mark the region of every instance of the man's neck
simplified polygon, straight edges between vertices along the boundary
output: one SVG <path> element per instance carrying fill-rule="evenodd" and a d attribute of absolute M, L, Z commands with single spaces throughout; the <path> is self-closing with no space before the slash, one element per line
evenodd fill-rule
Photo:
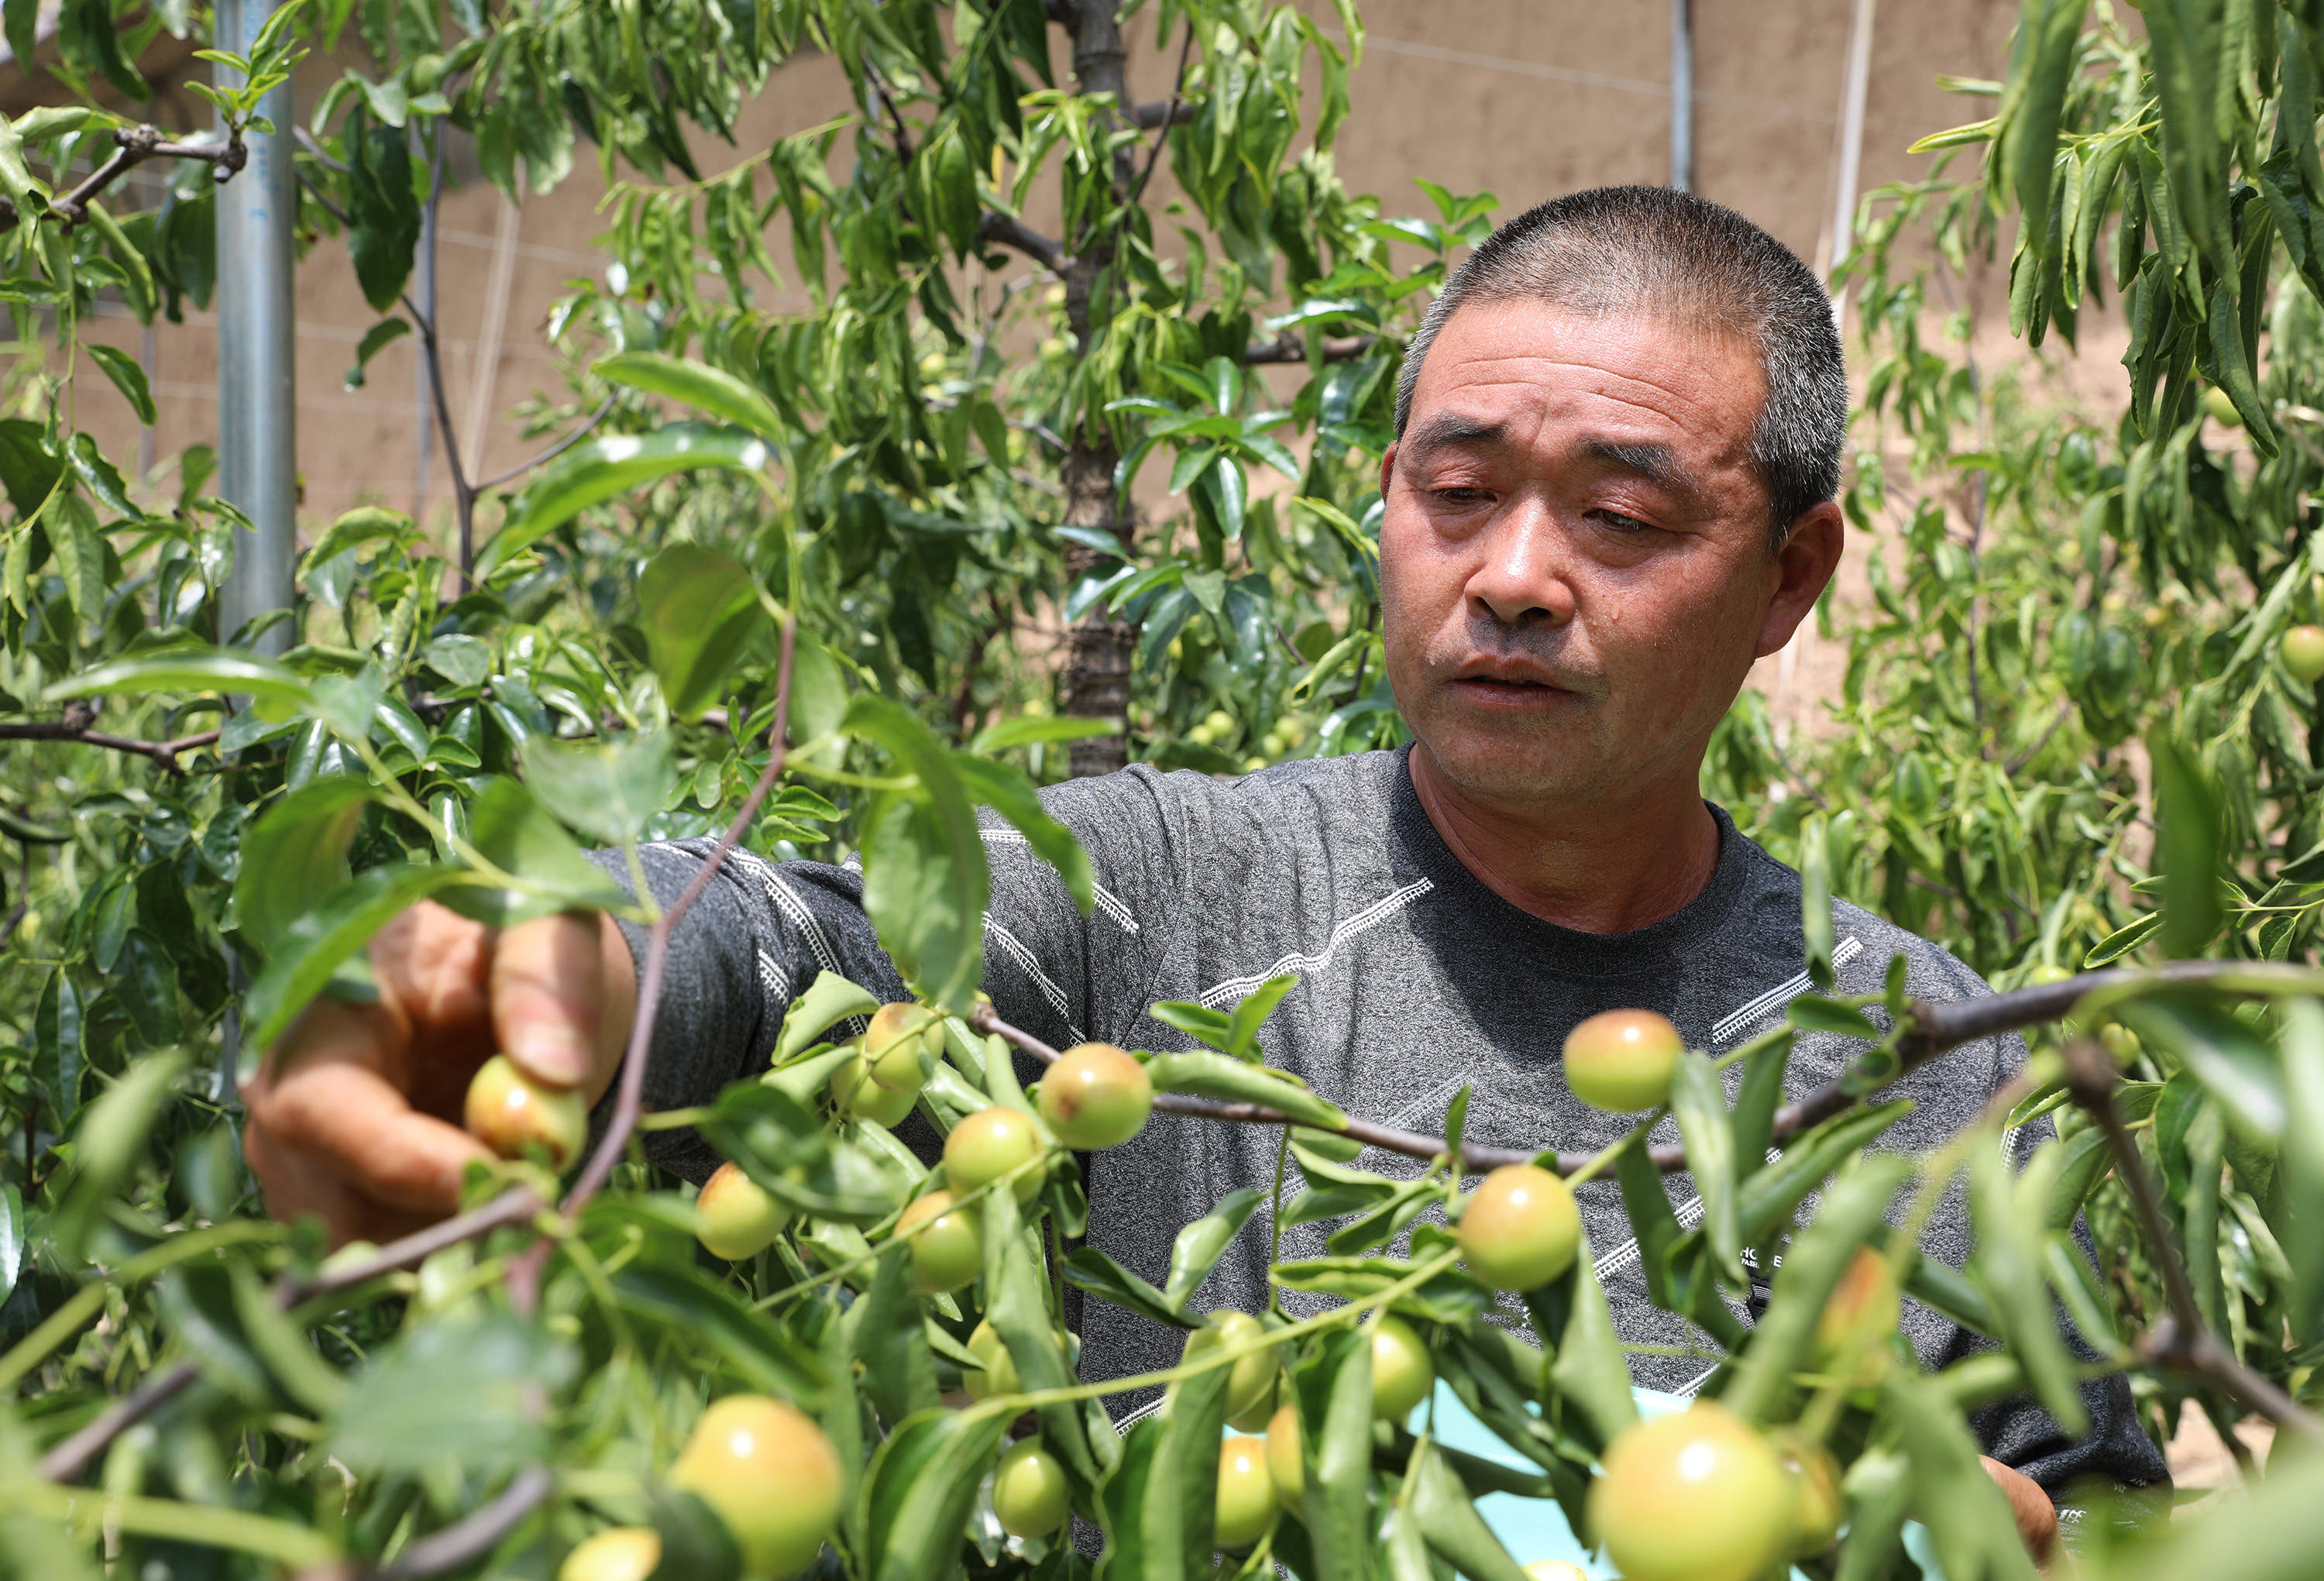
<path fill-rule="evenodd" d="M 1472 797 L 1447 778 L 1424 744 L 1416 744 L 1407 759 L 1413 785 L 1426 814 L 1454 856 L 1486 887 L 1520 909 L 1558 925 L 1582 932 L 1609 935 L 1645 927 L 1675 914 L 1701 894 L 1716 870 L 1720 847 L 1717 823 L 1692 784 L 1630 801 L 1618 807 L 1515 807 Z"/>

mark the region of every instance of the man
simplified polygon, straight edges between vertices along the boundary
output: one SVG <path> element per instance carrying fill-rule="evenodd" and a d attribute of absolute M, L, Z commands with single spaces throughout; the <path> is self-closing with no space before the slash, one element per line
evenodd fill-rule
<path fill-rule="evenodd" d="M 1163 998 L 1223 1005 L 1285 971 L 1301 979 L 1266 1025 L 1267 1055 L 1364 1118 L 1425 1126 L 1469 1086 L 1469 1138 L 1499 1146 L 1595 1148 L 1626 1128 L 1567 1091 L 1557 1056 L 1566 1030 L 1598 1010 L 1639 1005 L 1670 1015 L 1693 1047 L 1719 1052 L 1770 1025 L 1804 984 L 1799 882 L 1699 797 L 1701 758 L 1755 659 L 1781 648 L 1829 583 L 1843 547 L 1836 495 L 1848 398 L 1830 303 L 1809 270 L 1748 220 L 1701 199 L 1656 188 L 1603 188 L 1543 205 L 1497 233 L 1453 277 L 1408 352 L 1382 483 L 1381 587 L 1387 670 L 1416 744 L 1404 751 L 1292 763 L 1231 783 L 1140 768 L 1043 793 L 1093 859 L 1100 904 L 1082 918 L 1053 871 L 1005 828 L 988 829 L 993 878 L 985 982 L 1003 1016 L 1060 1045 L 1095 1037 L 1139 1047 L 1189 1046 L 1144 1012 Z M 603 1096 L 613 1078 L 635 1000 L 636 931 L 558 917 L 492 936 L 438 907 L 404 915 L 374 945 L 379 1005 L 318 1004 L 250 1097 L 249 1153 L 277 1214 L 319 1210 L 338 1235 L 381 1238 L 454 1208 L 462 1168 L 482 1150 L 447 1123 L 474 1065 L 497 1045 L 543 1079 Z M 858 875 L 817 864 L 770 865 L 738 852 L 678 930 L 646 1084 L 655 1107 L 691 1105 L 761 1068 L 788 999 L 821 969 L 903 996 L 861 909 Z M 1273 1179 L 1273 1135 L 1159 1114 L 1136 1141 L 1093 1160 L 1092 1242 L 1158 1282 L 1175 1232 L 1229 1190 Z M 2031 1543 L 2055 1532 L 2048 1489 L 2090 1473 L 2140 1485 L 2165 1475 L 2118 1379 L 2089 1388 L 2093 1433 L 2073 1445 L 2029 1402 L 1996 1409 L 1981 1429 Z M 1939 949 L 1849 905 L 1833 907 L 1842 992 L 1876 992 L 1892 954 L 1905 956 L 1914 994 L 1941 1000 L 1984 992 L 1976 976 Z M 1901 1084 L 1920 1104 L 1894 1144 L 1923 1149 L 1961 1126 L 2024 1058 L 2012 1035 L 1968 1048 Z M 1624 1338 L 1683 1347 L 1688 1328 L 1651 1307 L 1615 1187 L 1599 1179 L 1580 1198 Z M 1083 1320 L 1084 1375 L 1118 1376 L 1175 1360 L 1178 1335 L 1095 1301 Z M 1203 1293 L 1207 1305 L 1264 1305 L 1268 1235 L 1245 1233 Z M 667 898 L 695 873 L 706 841 L 650 848 L 648 874 Z M 1810 1035 L 1791 1062 L 1795 1091 L 1837 1072 L 1851 1045 Z M 1701 1357 L 1640 1356 L 1638 1383 L 1686 1393 L 1708 1374 Z M 1959 1329 L 1915 1307 L 1906 1327 L 1932 1365 L 1966 1348 Z M 1930 1229 L 1930 1249 L 1958 1264 L 1969 1251 L 1962 1216 L 1948 1211 Z M 663 1159 L 699 1178 L 713 1163 L 699 1144 L 662 1137 Z M 1321 1249 L 1313 1225 L 1286 1235 L 1287 1256 Z"/>

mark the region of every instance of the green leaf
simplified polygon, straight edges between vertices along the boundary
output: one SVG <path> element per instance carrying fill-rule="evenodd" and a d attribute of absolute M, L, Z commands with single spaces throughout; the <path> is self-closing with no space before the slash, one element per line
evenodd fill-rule
<path fill-rule="evenodd" d="M 12 1294 L 23 1264 L 25 1233 L 24 1210 L 20 1192 L 14 1182 L 0 1182 L 0 1304 L 5 1304 Z"/>
<path fill-rule="evenodd" d="M 1206 1052 L 1157 1053 L 1147 1066 L 1157 1092 L 1186 1092 L 1228 1101 L 1260 1104 L 1307 1124 L 1333 1130 L 1345 1124 L 1345 1112 L 1277 1071 L 1221 1054 Z"/>
<path fill-rule="evenodd" d="M 226 1267 L 209 1264 L 173 1268 L 163 1275 L 158 1291 L 160 1312 L 206 1382 L 244 1405 L 260 1409 L 272 1408 L 280 1403 L 269 1373 L 244 1331 L 235 1301 L 232 1278 Z"/>
<path fill-rule="evenodd" d="M 135 359 L 120 349 L 97 341 L 82 342 L 81 349 L 89 354 L 128 402 L 142 427 L 151 427 L 156 423 L 157 410 L 144 371 Z"/>
<path fill-rule="evenodd" d="M 1879 1027 L 1859 1010 L 1845 1002 L 1811 993 L 1798 996 L 1787 1007 L 1786 1015 L 1792 1025 L 1803 1030 L 1830 1033 L 1855 1038 L 1877 1039 L 1883 1035 Z"/>
<path fill-rule="evenodd" d="M 1065 1282 L 1156 1322 L 1185 1330 L 1201 1328 L 1203 1319 L 1186 1315 L 1176 1302 L 1101 1250 L 1084 1245 L 1069 1253 L 1064 1265 Z"/>
<path fill-rule="evenodd" d="M 1231 1017 L 1225 1052 L 1235 1057 L 1256 1060 L 1259 1056 L 1257 1035 L 1259 1028 L 1298 980 L 1297 974 L 1286 974 L 1268 979 L 1239 1001 Z"/>
<path fill-rule="evenodd" d="M 1527 1581 L 1526 1574 L 1475 1509 L 1467 1493 L 1433 1445 L 1425 1448 L 1410 1509 L 1416 1527 L 1428 1546 L 1471 1581 Z M 1428 1576 L 1426 1567 L 1421 1567 L 1421 1577 Z"/>
<path fill-rule="evenodd" d="M 400 127 L 372 124 L 367 108 L 360 105 L 348 115 L 341 139 L 348 167 L 346 180 L 353 222 L 348 236 L 348 249 L 364 296 L 374 312 L 385 313 L 397 302 L 410 275 L 421 230 L 421 216 L 414 188 L 405 131 Z"/>
<path fill-rule="evenodd" d="M 614 435 L 586 440 L 545 468 L 478 557 L 477 577 L 488 578 L 521 550 L 586 509 L 673 473 L 706 467 L 758 472 L 770 455 L 766 442 L 742 429 L 682 423 L 668 425 L 645 436 Z"/>
<path fill-rule="evenodd" d="M 816 1042 L 825 1031 L 846 1018 L 869 1016 L 878 1008 L 881 1001 L 872 993 L 847 979 L 827 970 L 820 971 L 806 991 L 789 1003 L 770 1062 L 779 1070 Z"/>
<path fill-rule="evenodd" d="M 139 695 L 158 692 L 208 692 L 241 694 L 311 712 L 316 699 L 307 683 L 289 667 L 271 658 L 244 650 L 189 645 L 105 663 L 49 687 L 43 696 L 50 703 L 105 694 Z"/>
<path fill-rule="evenodd" d="M 63 472 L 63 464 L 49 448 L 42 426 L 22 418 L 0 418 L 0 487 L 5 487 L 10 503 L 20 517 L 30 517 L 42 509 Z"/>
<path fill-rule="evenodd" d="M 467 1321 L 438 1320 L 410 1325 L 401 1341 L 360 1369 L 329 1430 L 329 1452 L 353 1468 L 374 1475 L 465 1473 L 487 1476 L 546 1458 L 551 1448 L 548 1410 L 576 1367 L 574 1354 L 535 1324 L 508 1312 L 495 1312 Z"/>
<path fill-rule="evenodd" d="M 1749 1344 L 1720 1398 L 1747 1420 L 1762 1425 L 1784 1419 L 1793 1374 L 1802 1369 L 1810 1352 L 1822 1310 L 1857 1250 L 1882 1231 L 1886 1209 L 1913 1172 L 1913 1160 L 1894 1155 L 1872 1156 L 1840 1177 L 1824 1197 L 1813 1219 L 1792 1237 L 1775 1273 L 1769 1304 L 1754 1327 Z"/>
<path fill-rule="evenodd" d="M 66 587 L 69 602 L 80 621 L 92 626 L 105 616 L 105 549 L 93 513 L 86 502 L 74 492 L 61 491 L 53 496 L 43 518 L 54 559 Z M 51 696 L 59 694 L 59 688 L 51 688 Z"/>
<path fill-rule="evenodd" d="M 2088 1418 L 2077 1382 L 2077 1368 L 2061 1337 L 2043 1273 L 2040 1243 L 2045 1229 L 2019 1211 L 2007 1157 L 1996 1143 L 1988 1143 L 1970 1148 L 1970 1200 L 1976 1240 L 1971 1275 L 1985 1291 L 1999 1321 L 2011 1355 L 2023 1369 L 2037 1397 L 2070 1439 L 2087 1432 Z"/>
<path fill-rule="evenodd" d="M 2281 1008 L 2282 1033 L 2279 1040 L 2289 1117 L 2282 1158 L 2281 1186 L 2290 1202 L 2306 1204 L 2324 1201 L 2324 1006 L 2312 997 L 2284 1000 Z M 2285 1301 L 2297 1340 L 2306 1346 L 2324 1337 L 2324 1214 L 2295 1210 L 2281 1236 L 2292 1278 Z"/>
<path fill-rule="evenodd" d="M 864 904 L 882 943 L 923 999 L 964 1014 L 982 974 L 982 915 L 990 890 L 982 841 L 965 783 L 957 771 L 952 751 L 908 711 L 887 698 L 863 694 L 851 703 L 843 724 L 849 733 L 883 748 L 899 769 L 918 778 L 915 790 L 890 795 L 871 816 L 864 832 Z"/>
<path fill-rule="evenodd" d="M 1576 1406 L 1600 1451 L 1638 1419 L 1626 1361 L 1586 1238 L 1572 1268 L 1554 1282 L 1526 1293 L 1523 1299 L 1536 1329 L 1551 1356 L 1550 1382 L 1555 1392 Z"/>
<path fill-rule="evenodd" d="M 779 413 L 765 395 L 733 374 L 702 363 L 651 352 L 622 352 L 600 360 L 590 368 L 593 374 L 610 382 L 685 403 L 718 420 L 750 431 L 779 446 L 786 434 Z"/>
<path fill-rule="evenodd" d="M 667 547 L 649 563 L 637 588 L 650 659 L 673 714 L 692 719 L 717 702 L 727 674 L 749 654 L 752 642 L 770 624 L 751 574 L 729 556 L 683 542 Z"/>
<path fill-rule="evenodd" d="M 1302 1517 L 1314 1548 L 1317 1566 L 1305 1581 L 1372 1581 L 1370 1491 L 1372 1447 L 1372 1339 L 1369 1330 L 1328 1330 L 1292 1374 L 1294 1400 L 1297 1407 L 1305 1474 Z"/>
<path fill-rule="evenodd" d="M 270 806 L 244 833 L 234 893 L 235 914 L 240 931 L 270 956 L 295 922 L 350 882 L 346 854 L 364 809 L 375 795 L 367 780 L 347 775 L 314 779 Z"/>
<path fill-rule="evenodd" d="M 660 813 L 677 787 L 677 774 L 667 739 L 659 733 L 634 733 L 607 740 L 567 742 L 538 734 L 522 742 L 519 754 L 526 783 L 540 804 L 567 824 L 611 846 L 641 840 L 648 822 Z"/>
<path fill-rule="evenodd" d="M 819 1409 L 829 1384 L 820 1357 L 765 1314 L 756 1311 L 733 1291 L 691 1266 L 672 1268 L 633 1263 L 612 1276 L 615 1303 L 632 1322 L 656 1324 L 670 1337 L 716 1358 L 724 1370 L 749 1388 L 786 1399 L 810 1411 Z"/>
<path fill-rule="evenodd" d="M 1266 1195 L 1259 1190 L 1241 1187 L 1222 1196 L 1209 1214 L 1182 1228 L 1175 1239 L 1163 1300 L 1173 1310 L 1184 1310 Z"/>
<path fill-rule="evenodd" d="M 79 1258 L 88 1237 L 143 1153 L 148 1135 L 170 1108 L 168 1099 L 189 1062 L 181 1052 L 171 1051 L 151 1056 L 134 1065 L 86 1110 L 75 1130 L 69 1181 L 60 1187 L 61 1204 L 51 1227 L 54 1242 L 68 1259 Z"/>
<path fill-rule="evenodd" d="M 467 869 L 429 866 L 398 866 L 374 869 L 355 878 L 319 907 L 297 918 L 279 935 L 265 967 L 245 997 L 243 1008 L 244 1030 L 240 1080 L 254 1079 L 267 1052 L 301 1011 L 383 925 L 410 905 L 467 881 Z"/>
<path fill-rule="evenodd" d="M 850 1308 L 845 1320 L 850 1329 L 853 1352 L 861 1364 L 863 1393 L 885 1421 L 899 1422 L 917 1411 L 936 1408 L 938 1393 L 933 1353 L 927 1342 L 910 1246 L 899 1241 L 885 1247 L 879 1258 L 870 1290 Z"/>
<path fill-rule="evenodd" d="M 371 543 L 385 540 L 407 545 L 420 538 L 411 519 L 403 513 L 367 505 L 343 513 L 327 528 L 300 562 L 300 575 L 311 575 L 318 568 L 348 550 Z M 438 638 L 429 646 L 446 641 L 462 641 L 482 647 L 474 638 Z M 468 685 L 484 679 L 481 672 Z"/>
<path fill-rule="evenodd" d="M 464 914 L 503 928 L 525 919 L 563 910 L 602 910 L 625 906 L 629 898 L 584 855 L 580 848 L 521 783 L 501 777 L 491 782 L 470 807 L 468 840 L 476 850 L 505 872 L 524 882 L 524 888 L 503 888 L 469 883 L 446 896 L 446 903 Z"/>
<path fill-rule="evenodd" d="M 1086 916 L 1094 905 L 1094 878 L 1087 855 L 1069 829 L 1048 815 L 1030 779 L 1014 766 L 956 752 L 952 760 L 972 798 L 1001 813 L 1056 870 L 1079 911 Z"/>
<path fill-rule="evenodd" d="M 2187 994 L 2162 994 L 2117 1006 L 2114 1015 L 2150 1046 L 2170 1053 L 2253 1135 L 2279 1142 L 2290 1130 L 2290 1103 L 2276 1054 L 2251 1027 L 2225 1007 Z"/>
<path fill-rule="evenodd" d="M 1673 1081 L 1672 1104 L 1686 1149 L 1689 1170 L 1705 1209 L 1705 1235 L 1722 1269 L 1739 1284 L 1748 1280 L 1740 1261 L 1741 1244 L 1736 1199 L 1737 1179 L 1735 1146 L 1720 1079 L 1706 1057 L 1690 1051 L 1680 1053 Z"/>
<path fill-rule="evenodd" d="M 1806 967 L 1812 983 L 1820 991 L 1829 995 L 1837 984 L 1832 959 L 1831 883 L 1829 832 L 1826 820 L 1821 815 L 1812 818 L 1801 833 L 1800 867 L 1802 880 L 1802 913 Z"/>
<path fill-rule="evenodd" d="M 986 1318 L 1005 1346 L 1026 1391 L 1045 1391 L 1069 1386 L 1076 1380 L 1049 1309 L 1049 1286 L 1037 1231 L 1027 1226 L 1012 1192 L 990 1193 L 981 1209 L 984 1254 L 982 1284 Z M 1049 1448 L 1086 1481 L 1096 1482 L 1102 1475 L 1077 1411 L 1069 1403 L 1041 1406 L 1038 1413 Z"/>
<path fill-rule="evenodd" d="M 1743 1245 L 1758 1245 L 1789 1218 L 1803 1200 L 1831 1176 L 1846 1158 L 1867 1146 L 1913 1109 L 1913 1100 L 1900 1099 L 1844 1113 L 1790 1139 L 1778 1159 L 1745 1180 L 1738 1194 L 1740 1236 Z"/>
<path fill-rule="evenodd" d="M 862 1562 L 869 1581 L 937 1581 L 954 1568 L 977 1488 L 1005 1436 L 1009 1420 L 1001 1412 L 983 1408 L 960 1411 L 938 1409 L 907 1419 L 890 1433 L 872 1459 L 862 1496 L 869 1547 Z"/>
<path fill-rule="evenodd" d="M 989 754 L 1040 742 L 1068 741 L 1121 733 L 1121 721 L 1108 719 L 1025 714 L 1001 721 L 984 728 L 973 740 L 969 750 L 981 754 Z"/>
<path fill-rule="evenodd" d="M 1229 1046 L 1232 1019 L 1229 1013 L 1194 1002 L 1163 1001 L 1149 1006 L 1148 1015 L 1154 1019 L 1223 1052 Z"/>
<path fill-rule="evenodd" d="M 364 334 L 358 344 L 355 361 L 343 377 L 343 391 L 353 391 L 363 388 L 366 381 L 368 363 L 380 351 L 410 332 L 410 325 L 403 318 L 392 316 L 377 321 Z"/>

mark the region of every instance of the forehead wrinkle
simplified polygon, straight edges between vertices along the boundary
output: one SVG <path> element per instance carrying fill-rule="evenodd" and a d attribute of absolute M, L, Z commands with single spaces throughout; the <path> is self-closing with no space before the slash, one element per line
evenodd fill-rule
<path fill-rule="evenodd" d="M 1585 394 L 1627 406 L 1669 421 L 1677 418 L 1671 406 L 1696 411 L 1706 406 L 1706 399 L 1674 385 L 1607 368 L 1594 362 L 1579 362 L 1538 355 L 1514 354 L 1460 359 L 1447 372 L 1452 388 L 1446 394 L 1510 386 L 1546 397 L 1575 393 Z M 1543 377 L 1509 374 L 1495 377 L 1463 376 L 1504 363 L 1541 364 L 1578 370 L 1595 376 L 1602 383 L 1572 391 L 1554 388 Z M 1667 405 L 1639 398 L 1607 384 L 1627 387 L 1663 396 Z"/>

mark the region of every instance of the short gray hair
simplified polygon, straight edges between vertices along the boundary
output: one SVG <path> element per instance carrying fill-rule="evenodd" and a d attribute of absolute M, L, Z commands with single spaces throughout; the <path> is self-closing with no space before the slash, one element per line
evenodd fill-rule
<path fill-rule="evenodd" d="M 1397 391 L 1394 428 L 1402 437 L 1426 352 L 1446 321 L 1464 305 L 1536 300 L 1587 317 L 1637 312 L 1684 325 L 1738 335 L 1755 343 L 1766 389 L 1750 446 L 1754 467 L 1770 494 L 1771 534 L 1777 547 L 1799 515 L 1838 494 L 1849 401 L 1841 348 L 1828 294 L 1810 269 L 1758 225 L 1725 207 L 1662 187 L 1622 186 L 1581 191 L 1542 204 L 1500 227 L 1453 273 L 1407 348 Z"/>

